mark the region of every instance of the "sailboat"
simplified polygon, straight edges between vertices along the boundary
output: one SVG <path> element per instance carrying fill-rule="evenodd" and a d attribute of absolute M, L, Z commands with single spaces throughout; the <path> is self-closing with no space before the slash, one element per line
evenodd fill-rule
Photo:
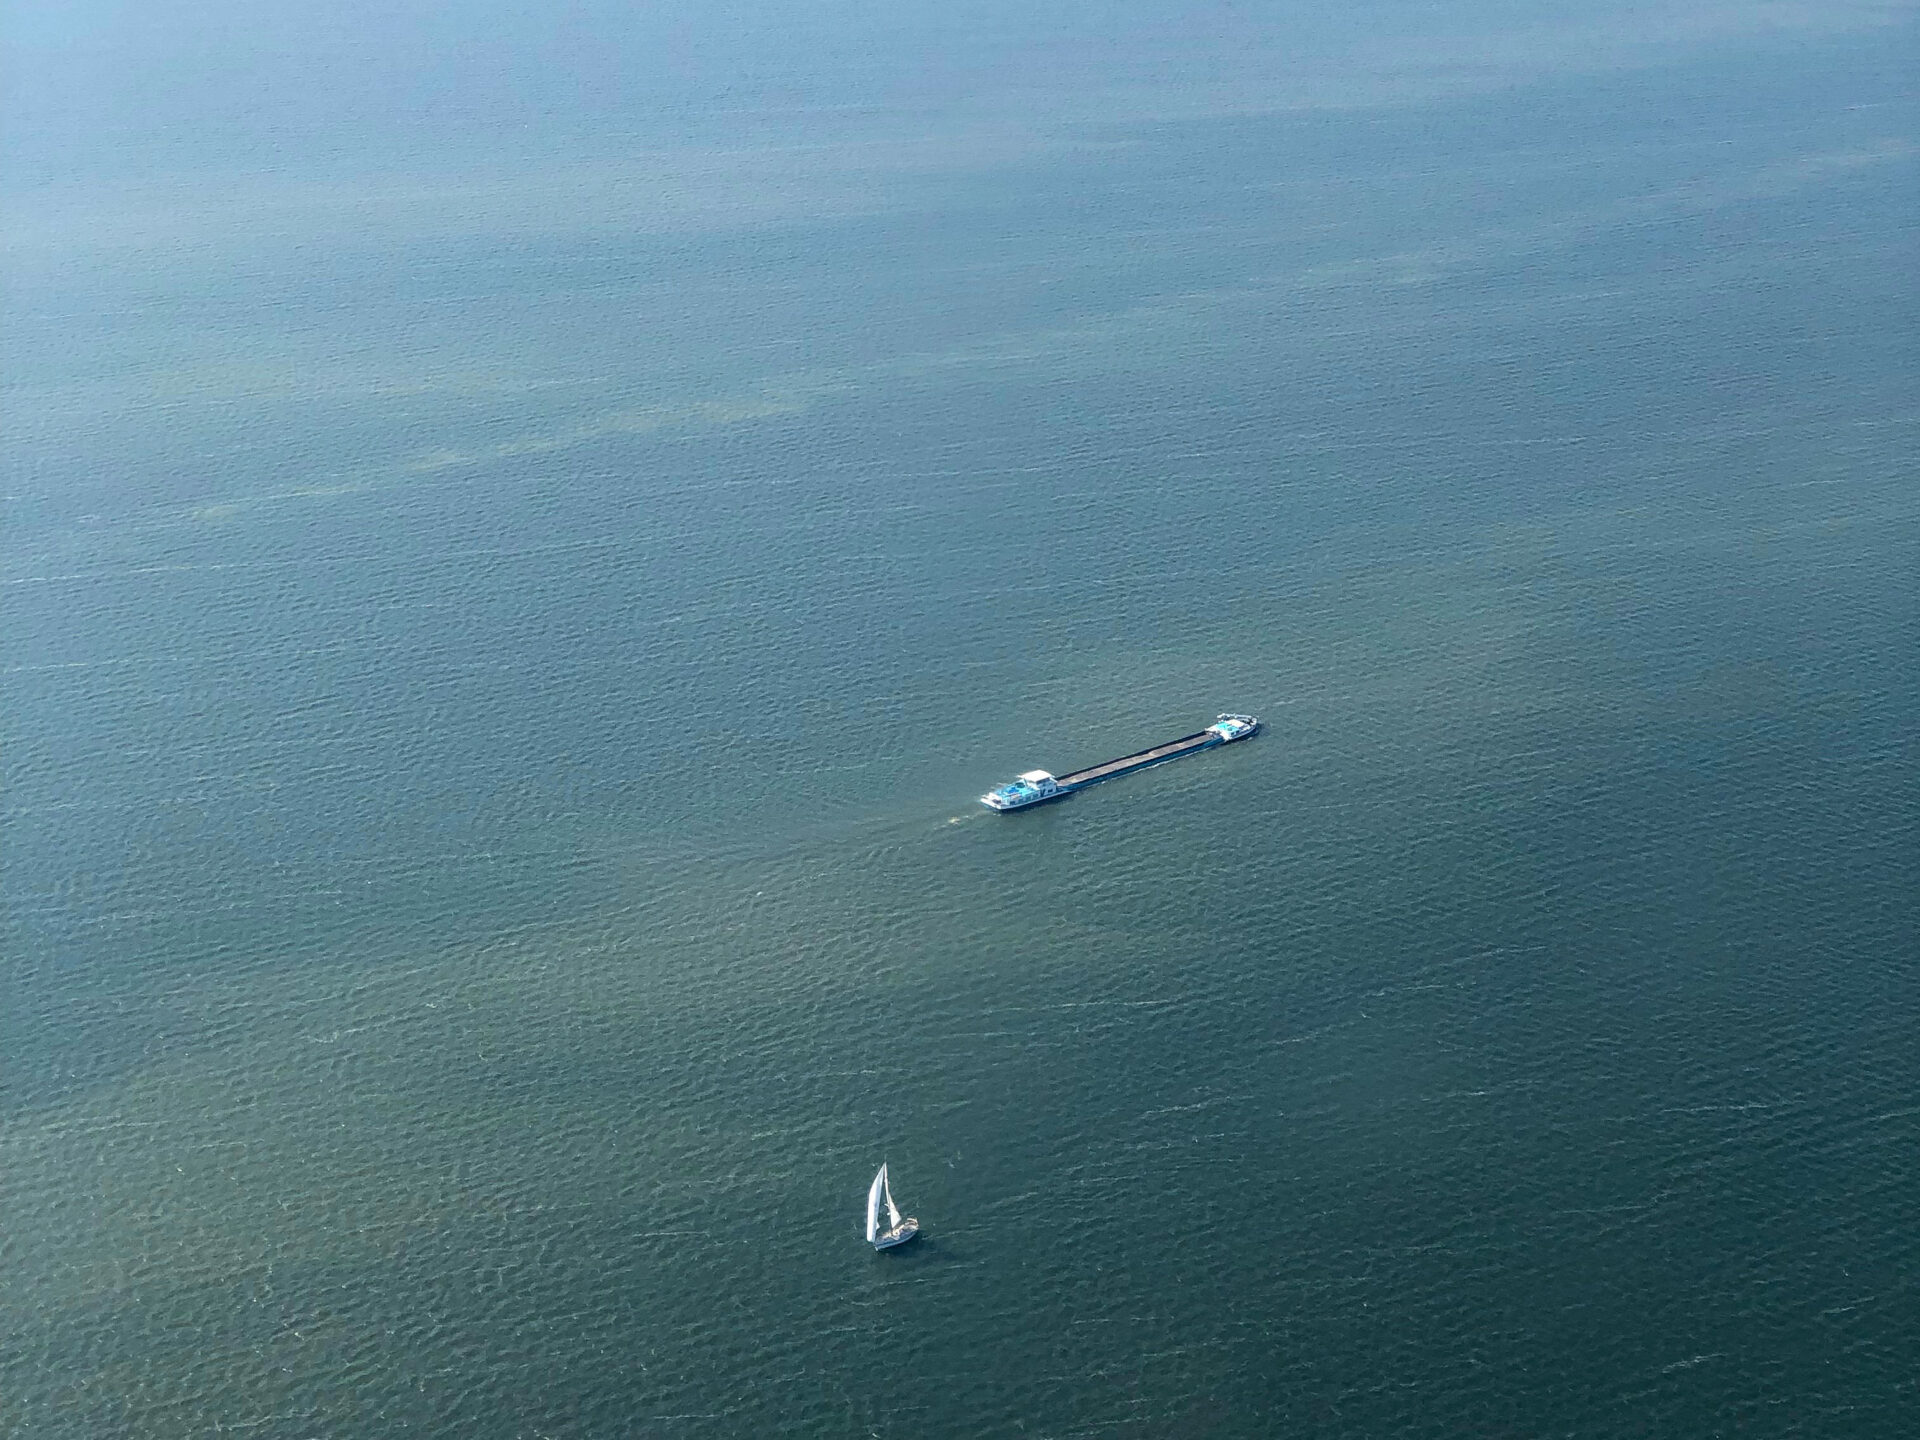
<path fill-rule="evenodd" d="M 919 1222 L 915 1218 L 902 1216 L 891 1194 L 887 1165 L 883 1163 L 870 1186 L 867 1202 L 865 1238 L 878 1251 L 898 1246 L 914 1238 L 919 1233 Z M 883 1204 L 888 1218 L 888 1229 L 880 1229 L 880 1210 Z"/>

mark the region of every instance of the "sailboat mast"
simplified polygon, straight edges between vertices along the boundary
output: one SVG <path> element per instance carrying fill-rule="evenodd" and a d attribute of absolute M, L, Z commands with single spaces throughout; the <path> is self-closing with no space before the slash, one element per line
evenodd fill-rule
<path fill-rule="evenodd" d="M 889 1217 L 890 1228 L 897 1229 L 901 1223 L 902 1217 L 891 1194 L 890 1182 L 887 1178 L 887 1167 L 883 1165 L 881 1173 L 885 1197 L 885 1202 Z"/>

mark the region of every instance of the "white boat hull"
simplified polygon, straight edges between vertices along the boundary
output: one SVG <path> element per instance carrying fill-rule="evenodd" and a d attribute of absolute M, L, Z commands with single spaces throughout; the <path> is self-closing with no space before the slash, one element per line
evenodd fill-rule
<path fill-rule="evenodd" d="M 899 1225 L 875 1237 L 872 1243 L 876 1251 L 897 1247 L 915 1238 L 920 1231 L 917 1219 L 909 1217 L 903 1219 Z"/>

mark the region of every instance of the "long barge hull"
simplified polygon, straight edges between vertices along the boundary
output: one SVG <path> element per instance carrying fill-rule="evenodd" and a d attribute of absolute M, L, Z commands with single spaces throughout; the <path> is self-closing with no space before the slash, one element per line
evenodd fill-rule
<path fill-rule="evenodd" d="M 1252 736 L 1261 727 L 1257 717 L 1246 715 L 1221 715 L 1213 726 L 1156 746 L 1057 777 L 1043 770 L 1031 771 L 981 797 L 982 803 L 997 811 L 1004 812 L 1058 799 L 1094 784 Z"/>
<path fill-rule="evenodd" d="M 1212 730 L 1203 730 L 1131 755 L 1112 760 L 1058 777 L 1056 782 L 1062 793 L 1069 793 L 1102 781 L 1131 773 L 1155 765 L 1227 743 L 1223 736 Z"/>

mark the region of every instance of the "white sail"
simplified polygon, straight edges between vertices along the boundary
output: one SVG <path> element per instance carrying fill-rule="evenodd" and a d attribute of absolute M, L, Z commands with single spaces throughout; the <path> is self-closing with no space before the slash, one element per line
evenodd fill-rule
<path fill-rule="evenodd" d="M 886 1186 L 886 1168 L 884 1163 L 871 1184 L 867 1201 L 866 1220 L 866 1240 L 871 1244 L 878 1236 L 878 1210 L 883 1191 Z M 892 1202 L 889 1195 L 889 1208 Z"/>
<path fill-rule="evenodd" d="M 891 1195 L 890 1182 L 886 1181 L 887 1170 L 884 1164 L 881 1171 L 885 1202 L 889 1217 L 891 1229 L 897 1229 L 901 1223 L 902 1217 Z"/>

